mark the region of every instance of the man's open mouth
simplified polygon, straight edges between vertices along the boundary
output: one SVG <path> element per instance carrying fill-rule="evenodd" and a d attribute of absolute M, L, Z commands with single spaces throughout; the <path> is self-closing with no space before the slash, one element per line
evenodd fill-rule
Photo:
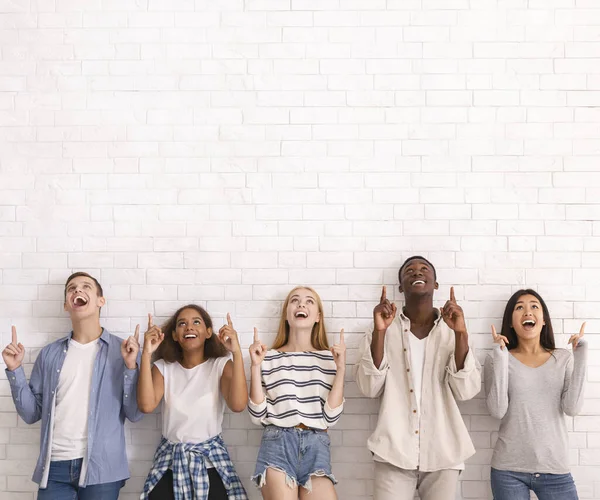
<path fill-rule="evenodd" d="M 83 296 L 79 295 L 73 299 L 73 303 L 74 307 L 82 307 L 88 304 L 88 299 Z"/>
<path fill-rule="evenodd" d="M 426 282 L 423 280 L 422 280 L 418 279 L 420 280 L 414 280 L 416 281 L 412 282 L 412 286 L 420 285 L 424 285 Z"/>

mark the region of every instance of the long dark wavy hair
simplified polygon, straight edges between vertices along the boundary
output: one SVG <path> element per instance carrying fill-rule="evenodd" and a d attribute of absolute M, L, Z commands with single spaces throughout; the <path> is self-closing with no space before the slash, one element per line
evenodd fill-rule
<path fill-rule="evenodd" d="M 189 304 L 179 308 L 161 327 L 164 334 L 164 339 L 156 351 L 154 357 L 154 361 L 161 359 L 171 363 L 178 361 L 180 363 L 183 359 L 183 351 L 179 343 L 174 340 L 172 335 L 176 328 L 178 318 L 182 311 L 186 309 L 193 309 L 198 313 L 204 322 L 207 329 L 213 330 L 213 326 L 212 319 L 206 310 L 200 306 L 193 304 Z M 204 359 L 223 357 L 227 355 L 228 351 L 218 339 L 214 333 L 204 341 Z"/>
<path fill-rule="evenodd" d="M 555 341 L 553 329 L 547 305 L 539 294 L 535 291 L 531 289 L 520 289 L 511 296 L 506 305 L 503 317 L 501 333 L 510 341 L 507 347 L 510 351 L 518 346 L 518 337 L 512 325 L 512 315 L 517 302 L 519 298 L 525 295 L 533 295 L 540 303 L 542 308 L 545 325 L 542 328 L 540 338 L 540 345 L 549 352 L 555 350 Z"/>

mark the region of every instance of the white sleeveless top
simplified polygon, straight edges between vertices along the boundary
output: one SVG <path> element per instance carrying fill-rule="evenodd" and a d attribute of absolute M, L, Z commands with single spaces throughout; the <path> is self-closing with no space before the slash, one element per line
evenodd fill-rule
<path fill-rule="evenodd" d="M 163 360 L 156 361 L 155 365 L 164 377 L 164 393 L 162 411 L 162 435 L 171 442 L 200 443 L 221 433 L 224 410 L 226 404 L 220 390 L 220 379 L 229 357 L 210 358 L 194 368 L 188 369 L 184 368 L 179 362 L 168 363 Z"/>

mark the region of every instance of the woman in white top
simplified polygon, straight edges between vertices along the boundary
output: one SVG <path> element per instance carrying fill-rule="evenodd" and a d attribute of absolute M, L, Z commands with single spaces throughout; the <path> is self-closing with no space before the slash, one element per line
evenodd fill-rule
<path fill-rule="evenodd" d="M 343 410 L 343 386 L 345 371 L 345 347 L 342 329 L 339 344 L 329 348 L 324 325 L 323 308 L 319 295 L 310 287 L 296 287 L 288 295 L 283 306 L 278 333 L 271 351 L 261 343 L 255 327 L 254 342 L 250 348 L 252 365 L 249 410 L 253 422 L 265 427 L 253 479 L 260 488 L 264 500 L 292 500 L 313 498 L 323 500 L 333 500 L 337 498 L 334 486 L 336 481 L 331 471 L 330 440 L 326 430 L 337 422 Z"/>
<path fill-rule="evenodd" d="M 164 398 L 162 413 L 162 440 L 155 455 L 153 467 L 146 481 L 141 499 L 158 500 L 181 500 L 192 498 L 203 500 L 247 500 L 247 495 L 235 471 L 221 436 L 223 415 L 225 404 L 234 412 L 241 412 L 247 404 L 247 389 L 242 356 L 237 334 L 228 313 L 226 325 L 213 335 L 212 321 L 208 313 L 200 306 L 191 304 L 180 308 L 167 322 L 162 329 L 152 324 L 152 318 L 149 314 L 148 330 L 145 335 L 138 385 L 137 399 L 140 410 L 145 413 L 152 412 Z M 150 366 L 153 352 L 155 364 Z M 228 353 L 232 353 L 233 361 L 229 359 Z"/>

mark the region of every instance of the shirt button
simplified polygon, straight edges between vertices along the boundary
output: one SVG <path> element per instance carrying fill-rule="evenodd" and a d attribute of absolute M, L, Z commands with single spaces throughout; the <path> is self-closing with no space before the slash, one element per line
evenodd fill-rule
<path fill-rule="evenodd" d="M 406 348 L 402 349 L 405 351 L 403 352 L 407 352 L 407 349 Z"/>
<path fill-rule="evenodd" d="M 413 393 L 414 392 L 411 388 L 410 391 L 410 393 Z"/>
<path fill-rule="evenodd" d="M 65 354 L 67 352 L 65 348 L 63 351 Z"/>
<path fill-rule="evenodd" d="M 129 395 L 125 394 L 125 398 L 129 397 L 127 396 Z"/>
<path fill-rule="evenodd" d="M 407 369 L 407 372 L 410 372 L 410 369 Z"/>
<path fill-rule="evenodd" d="M 61 372 L 59 371 L 61 370 L 57 369 L 57 373 Z"/>
<path fill-rule="evenodd" d="M 418 434 L 420 432 L 417 430 L 416 429 L 415 434 Z"/>
<path fill-rule="evenodd" d="M 414 411 L 412 412 L 416 414 L 418 412 L 416 410 L 412 410 Z"/>
<path fill-rule="evenodd" d="M 13 381 L 16 380 L 16 377 L 13 376 L 12 379 Z"/>
<path fill-rule="evenodd" d="M 404 329 L 404 332 L 408 332 L 408 329 Z"/>

